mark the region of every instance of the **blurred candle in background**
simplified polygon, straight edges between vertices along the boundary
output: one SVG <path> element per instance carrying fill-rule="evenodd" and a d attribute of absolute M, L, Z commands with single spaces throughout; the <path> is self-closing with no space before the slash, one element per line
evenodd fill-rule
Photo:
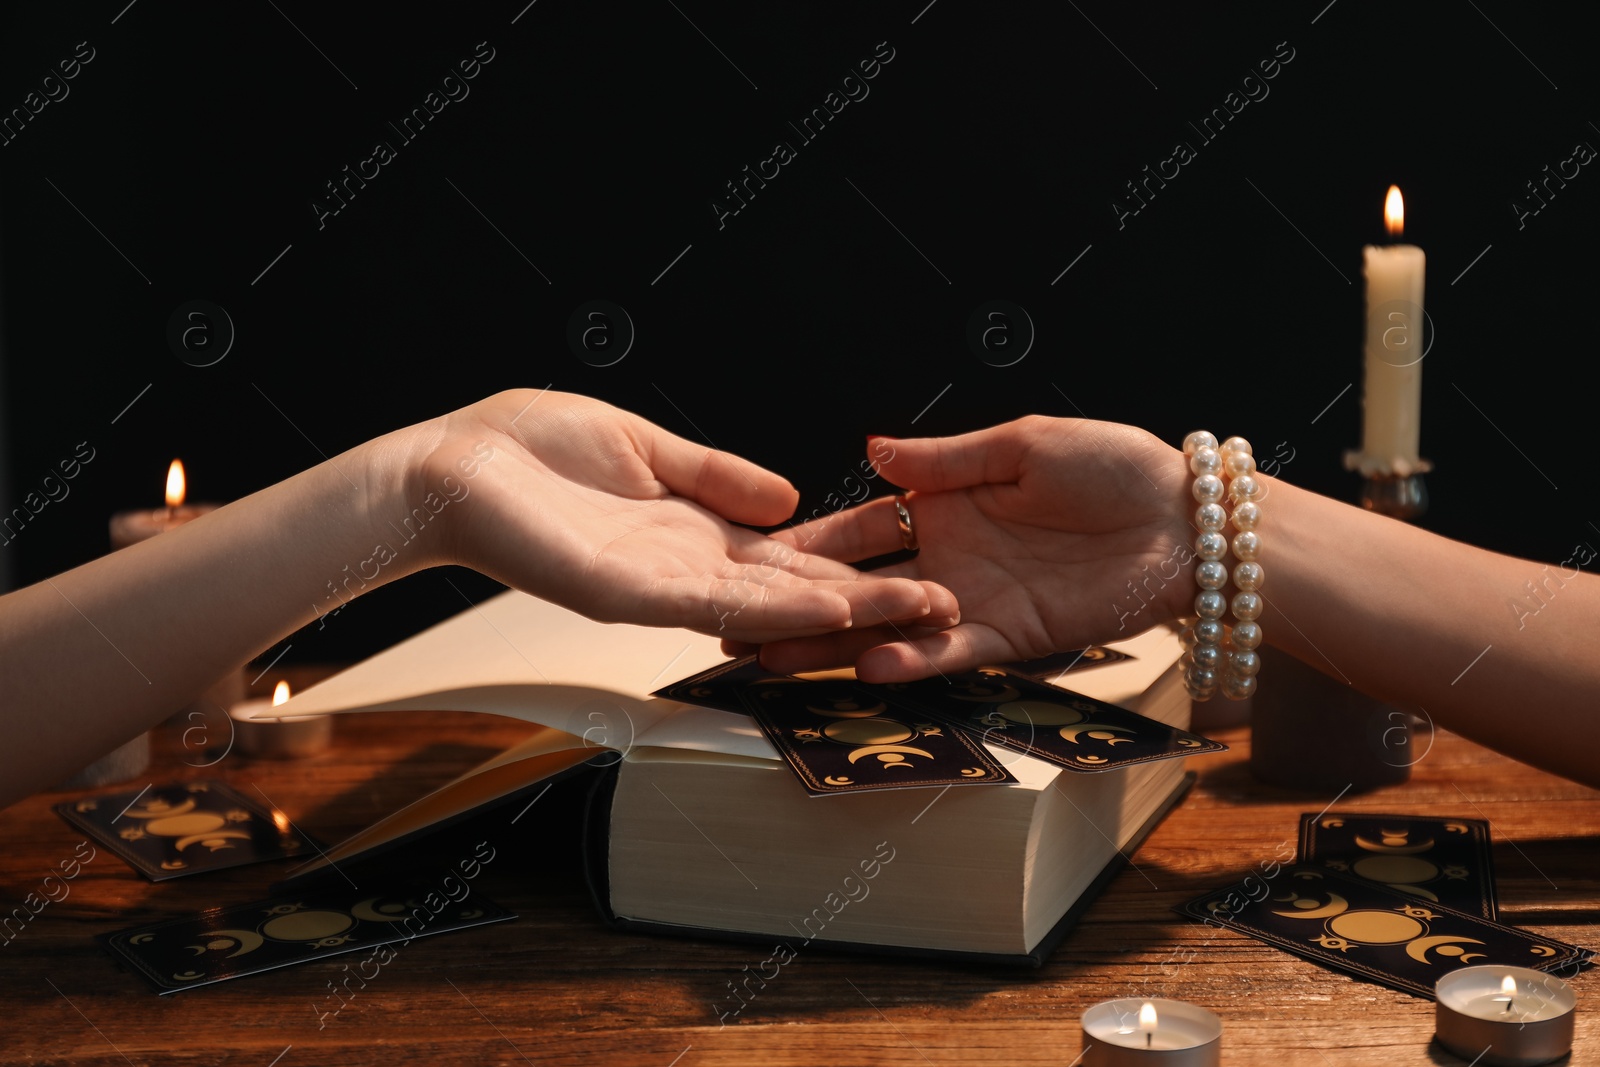
<path fill-rule="evenodd" d="M 1419 468 L 1421 362 L 1424 351 L 1424 311 L 1425 253 L 1417 246 L 1399 243 L 1382 246 L 1370 244 L 1363 249 L 1366 320 L 1363 439 L 1361 461 L 1362 473 L 1408 475 Z M 1404 205 L 1398 186 L 1389 187 L 1384 210 L 1387 231 L 1397 241 L 1404 232 Z"/>

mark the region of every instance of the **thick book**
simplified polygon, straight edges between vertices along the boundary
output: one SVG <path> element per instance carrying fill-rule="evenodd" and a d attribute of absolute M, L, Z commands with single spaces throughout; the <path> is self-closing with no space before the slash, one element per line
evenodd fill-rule
<path fill-rule="evenodd" d="M 381 851 L 600 763 L 590 812 L 586 863 L 602 914 L 622 928 L 869 951 L 918 953 L 1033 964 L 1041 962 L 1189 783 L 1182 760 L 1168 759 L 1097 773 L 1077 773 L 1017 751 L 985 746 L 1017 781 L 1001 784 L 885 790 L 811 797 L 750 717 L 649 696 L 653 690 L 724 661 L 717 639 L 685 631 L 598 623 L 522 593 L 508 591 L 298 694 L 271 715 L 398 710 L 465 710 L 512 716 L 534 724 L 529 738 L 291 872 L 292 882 Z M 1176 663 L 1182 650 L 1172 629 L 1158 628 L 1109 647 L 1126 656 L 1059 676 L 1059 685 L 1181 728 L 1188 726 L 1189 704 Z"/>

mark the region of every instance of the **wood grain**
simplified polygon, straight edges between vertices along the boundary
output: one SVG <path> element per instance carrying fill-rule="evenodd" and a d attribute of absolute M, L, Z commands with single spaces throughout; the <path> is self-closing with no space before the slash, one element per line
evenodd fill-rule
<path fill-rule="evenodd" d="M 1143 994 L 1192 1000 L 1224 1017 L 1224 1061 L 1232 1065 L 1446 1064 L 1462 1062 L 1432 1044 L 1433 1003 L 1328 971 L 1247 938 L 1184 920 L 1171 907 L 1293 848 L 1299 816 L 1333 799 L 1258 785 L 1248 772 L 1249 728 L 1213 732 L 1233 750 L 1191 760 L 1200 781 L 1040 971 L 844 956 L 807 948 L 724 1026 L 728 984 L 769 955 L 761 946 L 635 937 L 608 930 L 596 917 L 576 864 L 581 788 L 559 785 L 519 817 L 518 804 L 441 831 L 405 859 L 417 871 L 440 870 L 487 839 L 497 854 L 475 885 L 522 917 L 512 923 L 415 941 L 332 1016 L 329 988 L 358 957 L 346 956 L 161 998 L 118 966 L 94 938 L 128 926 L 261 898 L 287 865 L 267 864 L 152 885 L 102 849 L 70 888 L 0 949 L 0 1062 L 7 1064 L 336 1064 L 347 1067 L 393 1067 L 401 1063 L 813 1067 L 832 1064 L 1071 1064 L 1079 1052 L 1079 1014 L 1102 999 Z M 1558 938 L 1593 945 L 1600 912 L 1600 795 L 1441 732 L 1406 784 L 1340 800 L 1339 809 L 1489 818 L 1504 919 Z M 257 786 L 305 831 L 334 842 L 519 739 L 526 727 L 485 715 L 409 713 L 340 718 L 332 751 L 308 760 L 279 762 L 216 755 L 182 744 L 178 725 L 159 730 L 150 781 L 219 777 L 250 793 Z M 83 837 L 49 810 L 62 795 L 42 793 L 0 813 L 0 910 L 18 906 Z M 1579 976 L 1576 1063 L 1600 1054 L 1600 1013 L 1582 1004 L 1595 978 Z"/>

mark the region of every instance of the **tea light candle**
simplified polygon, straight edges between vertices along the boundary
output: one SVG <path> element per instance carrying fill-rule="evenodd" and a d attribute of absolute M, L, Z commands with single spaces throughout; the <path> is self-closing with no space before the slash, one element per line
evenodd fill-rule
<path fill-rule="evenodd" d="M 1081 1015 L 1083 1062 L 1101 1067 L 1220 1067 L 1221 1019 L 1211 1012 L 1190 1003 L 1162 998 L 1105 1001 L 1089 1008 Z"/>
<path fill-rule="evenodd" d="M 186 475 L 180 459 L 174 459 L 169 466 L 165 495 L 166 507 L 120 512 L 113 515 L 110 521 L 110 534 L 112 549 L 119 549 L 135 544 L 182 525 L 216 509 L 216 504 L 185 504 L 186 492 Z"/>
<path fill-rule="evenodd" d="M 1528 968 L 1500 965 L 1482 965 L 1460 968 L 1441 977 L 1436 984 L 1436 1036 L 1441 1045 L 1457 1055 L 1486 1067 L 1531 1067 L 1558 1059 L 1570 1052 L 1574 1031 L 1576 997 L 1570 987 L 1556 976 Z"/>
<path fill-rule="evenodd" d="M 245 755 L 270 758 L 297 758 L 316 754 L 326 748 L 331 737 L 333 720 L 331 716 L 289 716 L 278 718 L 266 717 L 262 713 L 287 701 L 291 692 L 287 682 L 279 680 L 271 699 L 261 698 L 243 701 L 232 706 L 228 711 L 233 725 L 235 747 Z"/>

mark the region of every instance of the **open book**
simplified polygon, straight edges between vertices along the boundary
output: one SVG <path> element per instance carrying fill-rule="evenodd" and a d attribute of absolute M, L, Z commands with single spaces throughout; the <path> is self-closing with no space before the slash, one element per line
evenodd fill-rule
<path fill-rule="evenodd" d="M 295 878 L 385 848 L 592 761 L 612 765 L 591 812 L 591 878 L 602 908 L 619 925 L 672 932 L 893 951 L 949 952 L 998 960 L 1039 962 L 1187 784 L 1181 760 L 1164 760 L 1096 774 L 1073 773 L 1017 751 L 985 746 L 1017 780 L 1009 784 L 892 790 L 817 798 L 809 796 L 750 717 L 651 697 L 650 691 L 724 661 L 717 639 L 685 631 L 601 624 L 518 592 L 506 592 L 305 691 L 266 713 L 275 716 L 395 710 L 466 710 L 514 716 L 542 727 L 523 742 L 341 844 L 291 876 Z M 1173 630 L 1158 628 L 1111 646 L 1129 657 L 1065 675 L 1062 685 L 1175 726 L 1187 727 L 1190 707 L 1178 671 L 1179 643 Z"/>

